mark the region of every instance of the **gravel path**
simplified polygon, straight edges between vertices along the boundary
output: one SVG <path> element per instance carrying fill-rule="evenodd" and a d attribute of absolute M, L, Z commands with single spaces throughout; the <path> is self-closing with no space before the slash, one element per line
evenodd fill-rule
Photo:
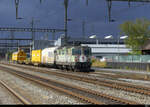
<path fill-rule="evenodd" d="M 144 104 L 150 104 L 150 96 L 147 96 L 135 93 L 123 91 L 115 89 L 102 86 L 99 86 L 92 84 L 79 81 L 67 79 L 68 78 L 58 77 L 53 75 L 49 75 L 42 73 L 34 71 L 25 70 L 14 67 L 9 67 L 17 70 L 19 70 L 33 74 L 34 74 L 46 77 L 51 79 L 56 80 L 70 84 L 72 84 L 83 87 L 84 88 L 86 88 L 98 91 L 104 93 L 114 96 L 126 99 L 137 102 L 137 103 Z M 54 68 L 53 71 L 55 70 Z"/>
<path fill-rule="evenodd" d="M 31 82 L 23 80 L 14 76 L 13 75 L 6 72 L 0 71 L 0 79 L 4 81 L 7 81 L 7 84 L 14 84 L 13 86 L 14 90 L 16 88 L 17 90 L 20 89 L 23 91 L 19 93 L 26 93 L 26 98 L 32 99 L 33 104 L 82 104 L 84 103 L 80 103 L 80 102 L 70 98 L 71 97 L 68 97 L 59 93 L 55 93 L 54 91 L 47 88 L 45 88 L 39 85 L 31 83 Z M 0 88 L 0 100 L 4 101 L 3 102 L 3 104 L 8 104 L 8 103 L 12 104 L 16 104 L 15 103 L 11 103 L 13 102 L 8 100 L 7 99 L 5 100 L 5 98 L 9 98 L 9 95 L 5 95 L 5 94 Z M 7 100 L 7 102 L 6 101 Z"/>

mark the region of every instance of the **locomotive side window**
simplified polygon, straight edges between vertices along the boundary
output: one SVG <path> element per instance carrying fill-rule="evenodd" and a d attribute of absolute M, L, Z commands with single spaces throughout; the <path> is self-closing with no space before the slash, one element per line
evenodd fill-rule
<path fill-rule="evenodd" d="M 72 55 L 81 55 L 81 49 L 72 49 Z"/>
<path fill-rule="evenodd" d="M 64 55 L 64 50 L 62 50 L 62 55 Z"/>
<path fill-rule="evenodd" d="M 75 49 L 72 49 L 72 55 L 75 55 Z"/>

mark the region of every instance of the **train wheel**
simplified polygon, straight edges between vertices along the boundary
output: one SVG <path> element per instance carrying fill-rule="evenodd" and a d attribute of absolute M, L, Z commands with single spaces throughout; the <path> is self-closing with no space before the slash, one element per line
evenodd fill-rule
<path fill-rule="evenodd" d="M 64 70 L 63 66 L 60 66 L 60 69 L 63 70 Z"/>
<path fill-rule="evenodd" d="M 54 68 L 58 69 L 60 68 L 56 65 L 54 65 Z"/>
<path fill-rule="evenodd" d="M 90 69 L 87 69 L 86 72 L 90 72 Z"/>
<path fill-rule="evenodd" d="M 65 67 L 68 72 L 69 70 L 69 66 L 66 65 Z"/>
<path fill-rule="evenodd" d="M 70 66 L 70 70 L 73 71 L 72 66 Z"/>
<path fill-rule="evenodd" d="M 59 68 L 57 69 L 61 69 L 61 66 L 60 65 L 56 66 Z"/>
<path fill-rule="evenodd" d="M 74 68 L 74 72 L 78 72 L 79 70 L 76 68 Z"/>
<path fill-rule="evenodd" d="M 75 67 L 73 66 L 71 66 L 71 69 L 74 73 L 75 71 Z"/>
<path fill-rule="evenodd" d="M 72 67 L 70 66 L 69 65 L 69 70 L 72 71 Z"/>

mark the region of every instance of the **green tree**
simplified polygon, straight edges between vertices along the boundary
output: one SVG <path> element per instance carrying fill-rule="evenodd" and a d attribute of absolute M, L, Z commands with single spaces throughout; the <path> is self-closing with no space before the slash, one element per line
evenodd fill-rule
<path fill-rule="evenodd" d="M 146 41 L 149 39 L 150 35 L 150 21 L 146 19 L 137 19 L 134 21 L 130 21 L 124 22 L 124 23 L 120 25 L 121 34 L 124 34 L 129 36 L 127 37 L 129 38 L 125 39 L 125 44 L 126 42 L 127 47 L 132 49 L 132 54 L 141 54 L 141 49 L 145 42 Z"/>

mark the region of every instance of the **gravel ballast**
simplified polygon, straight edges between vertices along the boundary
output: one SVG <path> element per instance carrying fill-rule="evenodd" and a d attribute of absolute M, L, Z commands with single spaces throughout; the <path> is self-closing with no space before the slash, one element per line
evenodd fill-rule
<path fill-rule="evenodd" d="M 23 80 L 6 72 L 0 71 L 0 79 L 6 82 L 12 86 L 13 86 L 13 88 L 18 90 L 18 89 L 23 91 L 19 93 L 25 93 L 25 97 L 31 99 L 33 103 L 34 104 L 85 104 L 83 103 L 82 103 L 62 94 L 54 92 L 54 91 L 47 88 L 45 88 L 36 84 L 34 84 L 28 81 Z M 11 95 L 3 95 L 5 94 L 2 90 L 0 93 L 0 99 L 3 103 L 4 104 L 14 104 L 13 102 L 8 100 L 8 103 L 4 101 L 10 96 Z M 5 97 L 6 99 L 4 99 Z M 13 84 L 15 85 L 12 85 Z"/>
<path fill-rule="evenodd" d="M 21 102 L 17 99 L 16 98 L 16 97 L 12 95 L 8 92 L 6 88 L 4 88 L 1 84 L 0 87 L 0 105 L 7 104 L 21 104 Z"/>
<path fill-rule="evenodd" d="M 143 95 L 136 93 L 129 92 L 115 89 L 102 86 L 98 86 L 93 84 L 83 82 L 69 79 L 61 77 L 53 76 L 55 75 L 50 75 L 38 72 L 34 72 L 37 70 L 33 71 L 25 70 L 14 67 L 9 67 L 17 70 L 20 70 L 24 72 L 28 72 L 29 73 L 38 75 L 43 76 L 47 78 L 59 81 L 70 84 L 72 84 L 83 87 L 84 88 L 90 89 L 104 93 L 114 96 L 122 98 L 129 100 L 134 101 L 141 104 L 150 104 L 150 96 Z M 55 69 L 52 70 L 55 71 Z"/>

